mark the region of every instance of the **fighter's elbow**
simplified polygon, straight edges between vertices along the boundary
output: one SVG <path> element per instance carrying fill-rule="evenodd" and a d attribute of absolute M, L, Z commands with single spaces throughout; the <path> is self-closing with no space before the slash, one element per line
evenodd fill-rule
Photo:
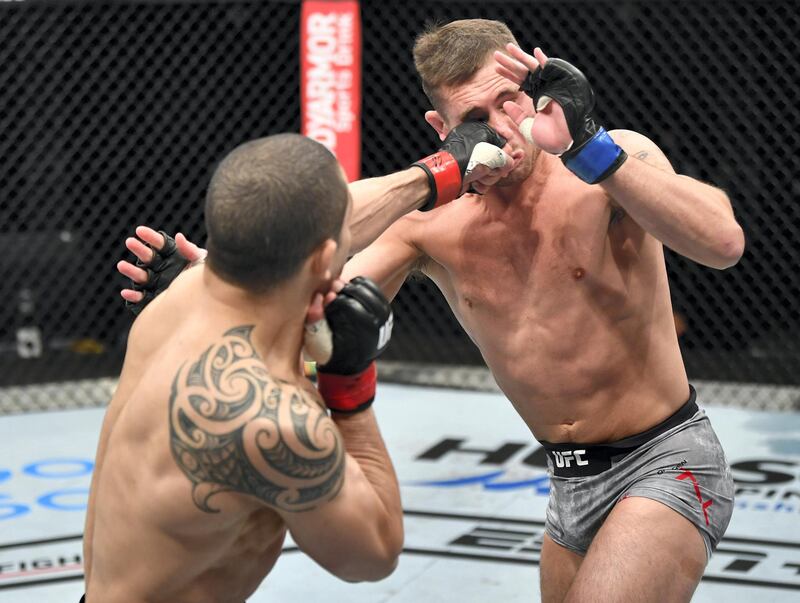
<path fill-rule="evenodd" d="M 374 542 L 374 546 L 369 551 L 365 550 L 361 555 L 343 555 L 337 558 L 333 565 L 327 568 L 339 578 L 348 582 L 374 582 L 382 580 L 392 574 L 397 567 L 403 547 L 403 537 L 402 524 L 399 530 L 389 529 L 382 533 L 381 537 Z"/>
<path fill-rule="evenodd" d="M 373 582 L 383 580 L 392 574 L 398 566 L 399 560 L 399 550 L 396 554 L 392 554 L 384 556 L 379 559 L 375 559 L 371 565 L 370 570 L 361 580 Z"/>
<path fill-rule="evenodd" d="M 382 566 L 383 574 L 380 579 L 387 577 L 393 573 L 399 562 L 399 558 L 403 550 L 404 540 L 404 530 L 403 532 L 402 521 L 399 525 L 399 529 L 391 530 L 384 543 L 383 552 L 381 556 L 382 560 Z"/>
<path fill-rule="evenodd" d="M 737 264 L 743 255 L 745 248 L 745 238 L 743 230 L 734 217 L 730 199 L 725 191 L 721 189 L 716 189 L 720 203 L 725 209 L 724 216 L 714 228 L 714 250 L 717 260 L 715 268 L 720 269 L 727 269 Z"/>
<path fill-rule="evenodd" d="M 743 255 L 745 248 L 745 237 L 742 229 L 735 221 L 733 224 L 725 228 L 719 229 L 716 238 L 714 249 L 715 260 L 712 267 L 722 270 L 729 268 L 737 264 Z"/>
<path fill-rule="evenodd" d="M 403 547 L 403 532 L 401 523 L 400 530 L 394 530 L 389 528 L 384 532 L 384 536 L 377 551 L 372 555 L 372 559 L 369 570 L 369 575 L 364 578 L 365 581 L 376 581 L 384 579 L 393 573 L 397 567 Z"/>
<path fill-rule="evenodd" d="M 346 562 L 336 567 L 332 567 L 328 568 L 332 573 L 344 581 L 353 583 L 364 582 L 374 582 L 382 580 L 392 574 L 398 565 L 399 557 L 399 551 L 397 554 L 387 555 L 372 555 L 367 558 L 363 558 L 354 563 L 350 562 Z"/>

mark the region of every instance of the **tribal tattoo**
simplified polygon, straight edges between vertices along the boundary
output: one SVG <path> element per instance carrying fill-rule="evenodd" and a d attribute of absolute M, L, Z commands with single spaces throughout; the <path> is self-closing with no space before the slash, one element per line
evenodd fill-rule
<path fill-rule="evenodd" d="M 220 511 L 210 505 L 210 497 L 221 492 L 235 492 L 254 496 L 275 508 L 287 511 L 303 511 L 335 496 L 341 487 L 345 460 L 343 444 L 332 420 L 300 387 L 270 376 L 251 342 L 252 324 L 232 328 L 224 334 L 221 341 L 209 347 L 196 362 L 183 364 L 174 379 L 170 401 L 170 434 L 172 454 L 179 467 L 191 481 L 193 501 L 200 510 L 211 513 Z"/>

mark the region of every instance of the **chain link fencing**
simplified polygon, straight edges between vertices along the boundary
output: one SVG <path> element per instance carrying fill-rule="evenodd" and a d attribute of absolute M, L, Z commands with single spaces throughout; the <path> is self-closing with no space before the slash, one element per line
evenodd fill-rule
<path fill-rule="evenodd" d="M 202 242 L 202 199 L 214 163 L 241 141 L 278 132 L 299 130 L 299 2 L 0 3 L 0 256 L 2 260 L 0 319 L 0 406 L 25 409 L 27 385 L 71 381 L 68 391 L 79 401 L 108 390 L 108 379 L 119 372 L 130 321 L 117 292 L 125 282 L 115 272 L 115 262 L 126 257 L 123 241 L 137 224 L 152 225 Z M 799 263 L 800 130 L 798 48 L 800 14 L 794 1 L 665 1 L 413 2 L 363 1 L 363 177 L 393 172 L 436 148 L 438 140 L 422 118 L 428 105 L 414 73 L 411 52 L 414 38 L 427 22 L 479 17 L 505 20 L 525 47 L 537 45 L 580 66 L 590 77 L 598 98 L 597 115 L 608 128 L 630 128 L 649 136 L 667 153 L 677 171 L 727 189 L 747 238 L 747 251 L 738 266 L 720 273 L 667 252 L 674 307 L 684 328 L 681 344 L 690 378 L 704 383 L 707 396 L 722 404 L 741 404 L 755 408 L 800 408 L 800 356 Z M 394 303 L 396 329 L 382 372 L 388 377 L 412 382 L 417 368 L 440 385 L 493 387 L 479 355 L 431 281 L 417 276 L 408 281 Z M 756 383 L 757 387 L 731 387 L 730 383 Z"/>

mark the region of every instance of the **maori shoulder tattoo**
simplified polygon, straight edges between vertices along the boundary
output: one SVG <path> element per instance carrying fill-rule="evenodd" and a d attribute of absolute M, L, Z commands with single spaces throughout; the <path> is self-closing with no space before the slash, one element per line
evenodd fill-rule
<path fill-rule="evenodd" d="M 210 499 L 219 492 L 234 492 L 254 496 L 270 506 L 285 511 L 303 511 L 335 496 L 341 486 L 345 461 L 342 440 L 333 422 L 324 411 L 301 387 L 271 377 L 251 343 L 252 324 L 231 328 L 195 361 L 185 363 L 179 370 L 173 382 L 169 406 L 171 451 L 176 463 L 192 483 L 193 503 L 202 511 L 213 513 L 220 511 L 212 506 Z"/>

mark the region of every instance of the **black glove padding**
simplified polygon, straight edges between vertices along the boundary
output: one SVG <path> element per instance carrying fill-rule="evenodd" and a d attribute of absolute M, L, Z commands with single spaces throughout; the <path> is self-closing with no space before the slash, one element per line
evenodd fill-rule
<path fill-rule="evenodd" d="M 126 306 L 137 316 L 151 301 L 165 290 L 185 268 L 190 262 L 178 252 L 175 240 L 164 231 L 158 231 L 164 238 L 164 246 L 159 250 L 152 248 L 154 253 L 153 258 L 150 262 L 145 263 L 137 259 L 136 265 L 145 269 L 147 273 L 147 280 L 142 284 L 132 282 L 132 289 L 143 293 L 143 298 L 139 303 L 126 302 Z"/>
<path fill-rule="evenodd" d="M 480 142 L 485 142 L 501 148 L 508 142 L 484 121 L 470 120 L 462 123 L 451 130 L 443 142 L 440 151 L 448 152 L 456 159 L 463 179 L 466 171 L 475 146 Z"/>
<path fill-rule="evenodd" d="M 341 375 L 352 375 L 363 371 L 385 350 L 391 337 L 393 322 L 393 316 L 390 304 L 374 281 L 366 277 L 356 277 L 346 284 L 336 297 L 325 309 L 325 316 L 332 333 L 332 356 L 324 366 L 317 367 L 319 372 L 330 373 Z"/>
<path fill-rule="evenodd" d="M 424 170 L 427 174 L 431 191 L 427 201 L 421 210 L 428 211 L 453 200 L 460 195 L 463 181 L 476 146 L 482 142 L 501 148 L 508 142 L 486 123 L 481 121 L 466 121 L 452 129 L 445 138 L 439 151 L 412 164 Z"/>
<path fill-rule="evenodd" d="M 595 105 L 595 96 L 592 88 L 584 74 L 576 66 L 557 58 L 550 58 L 544 65 L 529 73 L 523 85 L 523 90 L 532 98 L 534 106 L 538 108 L 541 97 L 550 97 L 562 107 L 569 131 L 573 141 L 571 147 L 560 156 L 564 164 L 586 182 L 593 183 L 599 182 L 608 177 L 622 165 L 627 156 L 611 139 L 603 128 L 595 122 L 593 112 Z"/>
<path fill-rule="evenodd" d="M 523 85 L 523 89 L 533 99 L 533 103 L 536 108 L 542 96 L 550 97 L 562 107 L 573 142 L 571 150 L 583 144 L 597 132 L 597 127 L 594 121 L 592 112 L 595 106 L 595 95 L 586 77 L 578 68 L 563 60 L 550 57 L 544 65 L 529 73 Z"/>

